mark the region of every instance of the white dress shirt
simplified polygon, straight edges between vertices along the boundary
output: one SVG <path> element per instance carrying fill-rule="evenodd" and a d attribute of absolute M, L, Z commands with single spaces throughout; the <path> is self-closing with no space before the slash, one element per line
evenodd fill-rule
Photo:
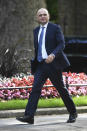
<path fill-rule="evenodd" d="M 44 33 L 42 43 L 42 58 L 45 59 L 48 57 L 45 46 L 45 39 L 46 31 L 48 23 L 44 25 L 45 29 L 44 27 Z M 41 26 L 42 28 L 42 26 L 41 24 L 38 36 L 38 42 L 39 40 L 40 34 L 42 30 Z"/>

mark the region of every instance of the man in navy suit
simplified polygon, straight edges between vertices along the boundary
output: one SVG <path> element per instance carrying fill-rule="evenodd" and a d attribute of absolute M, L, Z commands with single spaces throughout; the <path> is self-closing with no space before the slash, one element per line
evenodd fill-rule
<path fill-rule="evenodd" d="M 58 91 L 69 113 L 69 118 L 67 122 L 70 123 L 75 122 L 76 120 L 77 114 L 76 109 L 71 97 L 70 96 L 67 89 L 64 86 L 62 75 L 62 73 L 63 69 L 69 66 L 70 64 L 66 56 L 63 51 L 65 47 L 65 43 L 63 34 L 59 25 L 54 24 L 49 22 L 49 15 L 48 11 L 44 8 L 42 8 L 38 10 L 37 15 L 37 19 L 40 26 L 39 26 L 34 29 L 34 43 L 35 53 L 35 57 L 34 61 L 38 64 L 35 65 L 36 67 L 34 74 L 34 82 L 33 86 L 32 91 L 29 98 L 25 111 L 25 113 L 24 117 L 20 117 L 16 119 L 22 122 L 26 122 L 30 124 L 33 124 L 34 122 L 34 115 L 36 111 L 38 102 L 41 92 L 41 90 L 47 78 L 49 78 Z"/>

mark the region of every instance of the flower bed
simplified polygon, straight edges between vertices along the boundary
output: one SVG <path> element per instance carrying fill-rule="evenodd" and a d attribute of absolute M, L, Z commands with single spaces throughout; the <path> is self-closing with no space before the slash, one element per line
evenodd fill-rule
<path fill-rule="evenodd" d="M 17 87 L 32 86 L 34 79 L 34 77 L 30 75 L 20 74 L 18 75 L 14 76 L 16 77 L 8 78 L 0 78 L 0 87 Z M 30 93 L 32 89 L 33 88 L 30 88 L 26 89 L 14 89 L 10 90 L 8 89 L 4 90 L 0 90 L 0 99 L 8 100 L 15 99 L 24 99 L 29 98 Z M 64 72 L 63 75 L 64 83 L 66 83 L 66 75 L 68 78 L 68 84 L 87 84 L 87 75 L 83 73 L 76 74 L 78 73 L 74 73 L 68 72 L 70 73 Z M 43 87 L 43 88 L 41 92 L 41 98 L 60 97 L 60 96 L 55 87 Z M 85 95 L 87 95 L 87 87 L 85 86 L 81 87 L 83 86 L 72 86 L 74 87 L 69 87 L 68 89 L 70 94 L 74 96 Z M 46 85 L 52 85 L 51 81 L 48 78 L 45 84 Z"/>
<path fill-rule="evenodd" d="M 78 85 L 83 84 L 87 84 L 87 75 L 83 73 L 80 73 L 76 74 L 78 73 L 74 73 L 68 72 L 70 73 L 63 73 L 65 74 L 63 75 L 68 77 L 68 84 L 80 84 Z M 69 87 L 68 89 L 70 94 L 75 96 L 86 95 L 87 95 L 87 86 L 72 86 L 74 87 Z"/>

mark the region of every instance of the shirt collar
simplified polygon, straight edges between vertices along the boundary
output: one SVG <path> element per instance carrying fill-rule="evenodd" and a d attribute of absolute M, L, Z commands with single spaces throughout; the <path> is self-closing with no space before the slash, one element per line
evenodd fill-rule
<path fill-rule="evenodd" d="M 47 22 L 44 26 L 40 25 L 40 28 L 43 27 L 47 28 L 48 23 Z"/>

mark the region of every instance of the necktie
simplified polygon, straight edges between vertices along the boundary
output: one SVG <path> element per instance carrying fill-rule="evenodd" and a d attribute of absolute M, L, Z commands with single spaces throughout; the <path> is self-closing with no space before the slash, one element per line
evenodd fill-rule
<path fill-rule="evenodd" d="M 41 62 L 43 58 L 42 57 L 42 42 L 43 38 L 44 30 L 45 27 L 42 27 L 42 30 L 40 34 L 38 46 L 38 55 L 37 59 L 40 63 Z"/>

